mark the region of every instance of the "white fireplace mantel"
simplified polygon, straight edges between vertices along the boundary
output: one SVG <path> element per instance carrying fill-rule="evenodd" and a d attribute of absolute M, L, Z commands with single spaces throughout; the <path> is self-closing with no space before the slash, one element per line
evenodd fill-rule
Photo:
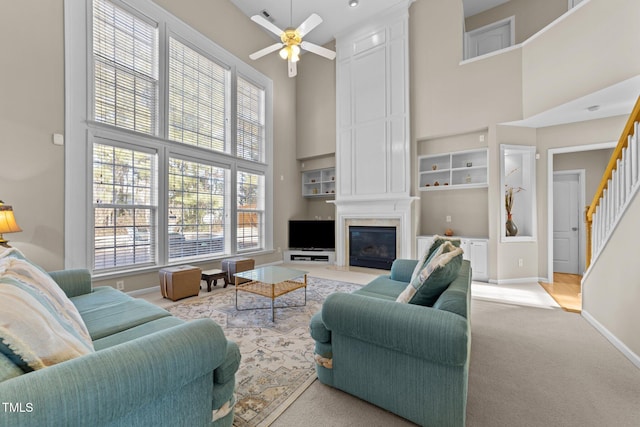
<path fill-rule="evenodd" d="M 397 0 L 390 8 L 360 27 L 336 36 L 336 107 L 337 113 L 336 158 L 336 264 L 340 266 L 348 265 L 348 225 L 396 226 L 396 258 L 408 258 L 412 256 L 416 232 L 415 197 L 411 197 L 409 99 L 409 8 L 413 0 Z"/>

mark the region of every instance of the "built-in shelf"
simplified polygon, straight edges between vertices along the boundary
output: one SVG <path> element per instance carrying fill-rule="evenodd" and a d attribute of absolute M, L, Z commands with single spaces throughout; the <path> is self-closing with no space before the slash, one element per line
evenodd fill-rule
<path fill-rule="evenodd" d="M 483 188 L 488 186 L 488 162 L 487 149 L 478 149 L 465 151 L 447 153 L 435 155 L 423 155 L 418 158 L 418 174 L 419 190 L 424 191 L 470 188 Z"/>
<path fill-rule="evenodd" d="M 336 176 L 335 166 L 331 168 L 326 168 L 302 172 L 302 193 L 303 197 L 335 197 L 336 185 L 335 186 Z"/>

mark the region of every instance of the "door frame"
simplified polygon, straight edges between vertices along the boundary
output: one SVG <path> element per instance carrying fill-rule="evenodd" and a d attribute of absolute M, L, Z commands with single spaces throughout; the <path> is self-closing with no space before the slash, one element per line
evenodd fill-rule
<path fill-rule="evenodd" d="M 573 170 L 552 171 L 553 175 L 552 189 L 555 182 L 555 176 L 566 175 L 578 175 L 578 206 L 583 209 L 586 205 L 586 173 L 585 169 L 575 169 Z M 578 239 L 578 274 L 582 275 L 586 269 L 586 226 L 583 215 L 580 214 L 584 212 L 584 209 L 581 213 L 579 210 L 579 218 L 578 222 L 579 226 Z M 555 210 L 555 206 L 551 206 L 551 212 L 553 216 Z M 551 234 L 553 237 L 553 226 L 551 229 Z M 551 247 L 553 247 L 553 242 L 551 242 Z"/>
<path fill-rule="evenodd" d="M 553 171 L 553 159 L 555 154 L 559 154 L 615 148 L 618 141 L 612 141 L 610 142 L 600 143 L 585 145 L 556 148 L 549 148 L 547 152 L 547 283 L 553 283 Z"/>

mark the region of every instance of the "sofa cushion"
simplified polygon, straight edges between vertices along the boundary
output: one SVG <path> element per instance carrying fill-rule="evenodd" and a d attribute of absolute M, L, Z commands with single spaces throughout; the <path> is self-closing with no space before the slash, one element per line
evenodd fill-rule
<path fill-rule="evenodd" d="M 184 321 L 172 316 L 171 316 L 153 320 L 129 329 L 103 337 L 94 341 L 94 346 L 97 351 L 140 338 L 184 323 Z"/>
<path fill-rule="evenodd" d="M 387 275 L 383 275 L 373 279 L 370 283 L 363 287 L 352 292 L 355 294 L 391 300 L 395 300 L 398 296 L 407 286 L 406 282 L 402 282 L 393 280 Z"/>
<path fill-rule="evenodd" d="M 130 296 L 109 286 L 94 287 L 90 293 L 85 294 L 71 298 L 71 300 L 78 310 L 81 315 L 86 312 L 107 306 L 133 300 L 133 297 Z"/>
<path fill-rule="evenodd" d="M 73 304 L 51 277 L 45 272 L 27 260 L 18 250 L 12 248 L 0 251 L 0 300 L 3 304 L 2 321 L 0 328 L 0 351 L 23 371 L 28 372 L 68 360 L 94 351 L 91 339 L 82 318 Z"/>
<path fill-rule="evenodd" d="M 416 265 L 410 280 L 413 281 L 424 267 L 432 256 L 433 254 L 443 243 L 448 242 L 452 243 L 455 247 L 460 247 L 462 241 L 458 238 L 444 236 L 434 235 L 431 244 L 427 249 L 421 256 Z"/>
<path fill-rule="evenodd" d="M 145 301 L 129 298 L 129 300 L 93 309 L 82 313 L 83 318 L 93 340 L 97 340 L 129 329 L 157 319 L 170 316 L 170 313 L 163 309 Z"/>
<path fill-rule="evenodd" d="M 435 250 L 431 256 L 427 264 L 398 297 L 396 301 L 404 303 L 408 303 L 426 306 L 432 306 L 442 293 L 457 276 L 462 262 L 462 249 L 454 246 L 452 242 L 446 241 Z"/>

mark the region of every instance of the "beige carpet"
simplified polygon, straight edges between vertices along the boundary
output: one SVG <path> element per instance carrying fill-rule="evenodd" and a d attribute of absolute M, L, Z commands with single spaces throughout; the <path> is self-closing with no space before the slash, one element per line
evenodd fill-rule
<path fill-rule="evenodd" d="M 472 340 L 467 414 L 467 427 L 547 427 L 551 426 L 574 427 L 637 427 L 640 423 L 640 371 L 579 315 L 560 310 L 484 301 L 473 299 L 472 304 Z M 312 425 L 316 427 L 350 426 L 355 427 L 409 426 L 413 424 L 349 395 L 325 386 L 316 381 L 273 423 L 273 427 Z"/>
<path fill-rule="evenodd" d="M 361 285 L 316 278 L 309 278 L 305 305 L 300 307 L 276 308 L 276 320 L 271 322 L 270 299 L 243 292 L 238 292 L 238 307 L 243 309 L 258 307 L 265 308 L 237 311 L 235 305 L 235 288 L 218 289 L 209 294 L 172 305 L 167 308 L 173 315 L 186 320 L 208 317 L 216 321 L 223 329 L 227 338 L 236 342 L 239 346 L 243 358 L 236 376 L 237 385 L 236 389 L 237 399 L 234 426 L 267 426 L 310 385 L 315 378 L 314 345 L 308 331 L 309 319 L 319 310 L 324 299 L 333 292 L 351 292 Z M 304 289 L 300 289 L 276 299 L 276 307 L 299 305 L 304 302 Z"/>

